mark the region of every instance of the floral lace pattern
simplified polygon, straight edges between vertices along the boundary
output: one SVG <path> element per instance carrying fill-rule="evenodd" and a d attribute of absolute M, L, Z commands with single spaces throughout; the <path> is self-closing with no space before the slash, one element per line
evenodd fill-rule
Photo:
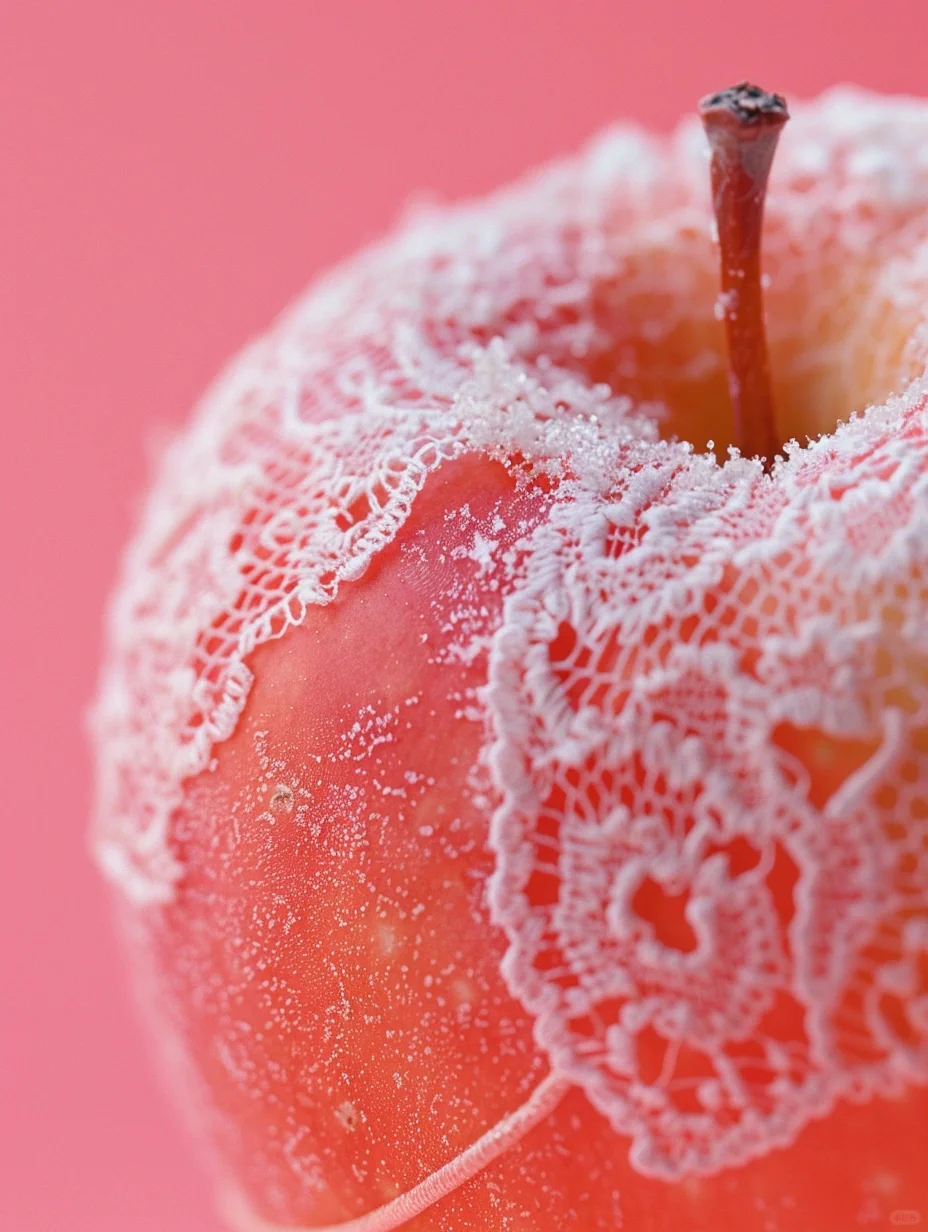
<path fill-rule="evenodd" d="M 466 450 L 480 450 L 553 483 L 552 517 L 529 537 L 493 643 L 485 703 L 495 802 L 489 833 L 498 864 L 489 890 L 496 920 L 510 939 L 503 975 L 535 1017 L 538 1044 L 632 1143 L 635 1166 L 669 1178 L 731 1166 L 785 1143 L 840 1096 L 860 1098 L 928 1078 L 928 419 L 924 382 L 784 460 L 770 478 L 752 461 L 697 455 L 686 444 L 658 440 L 659 408 L 621 391 L 636 354 L 615 346 L 626 317 L 655 345 L 684 325 L 717 331 L 709 285 L 714 265 L 700 134 L 689 125 L 669 149 L 625 129 L 487 203 L 430 213 L 318 286 L 230 369 L 165 458 L 111 610 L 109 655 L 94 719 L 100 753 L 96 845 L 102 866 L 139 907 L 169 900 L 183 872 L 170 848 L 170 825 L 188 779 L 209 767 L 214 747 L 234 730 L 252 682 L 247 656 L 358 578 L 402 525 L 429 474 Z M 819 231 L 835 278 L 876 251 L 895 280 L 870 283 L 881 323 L 861 325 L 909 377 L 923 355 L 928 260 L 893 265 L 897 231 L 915 252 L 928 254 L 928 108 L 835 94 L 796 115 L 775 174 L 767 252 L 782 287 L 802 274 L 802 244 Z M 771 340 L 785 354 L 819 329 L 814 317 L 779 322 Z M 902 350 L 884 325 L 893 304 L 908 322 Z M 690 356 L 693 372 L 711 371 L 719 356 L 711 347 Z"/>

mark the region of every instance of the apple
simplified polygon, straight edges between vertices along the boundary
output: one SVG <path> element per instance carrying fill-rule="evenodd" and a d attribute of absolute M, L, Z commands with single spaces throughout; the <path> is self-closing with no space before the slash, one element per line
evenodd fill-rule
<path fill-rule="evenodd" d="M 112 604 L 108 653 L 94 719 L 100 772 L 94 847 L 116 895 L 136 986 L 174 1092 L 210 1157 L 224 1208 L 239 1229 L 343 1228 L 346 1232 L 607 1232 L 828 1232 L 928 1218 L 928 105 L 841 89 L 799 109 L 781 137 L 759 254 L 766 177 L 786 114 L 782 100 L 744 86 L 712 99 L 668 141 L 620 126 L 580 153 L 481 203 L 421 212 L 392 237 L 323 280 L 229 368 L 164 459 Z"/>

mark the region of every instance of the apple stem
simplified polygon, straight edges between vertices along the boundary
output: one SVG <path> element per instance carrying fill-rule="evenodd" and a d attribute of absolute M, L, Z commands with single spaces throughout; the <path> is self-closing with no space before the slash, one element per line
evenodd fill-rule
<path fill-rule="evenodd" d="M 366 1214 L 342 1223 L 311 1228 L 297 1228 L 270 1223 L 248 1214 L 239 1203 L 227 1203 L 226 1213 L 232 1223 L 244 1232 L 392 1232 L 458 1188 L 509 1149 L 556 1108 L 573 1083 L 558 1073 L 552 1072 L 539 1083 L 526 1102 L 495 1125 L 473 1144 L 404 1194 Z"/>
<path fill-rule="evenodd" d="M 765 329 L 761 267 L 761 234 L 767 182 L 780 132 L 789 117 L 785 100 L 746 82 L 702 99 L 699 110 L 711 149 L 711 178 L 714 210 L 721 253 L 721 308 L 726 328 L 729 364 L 729 383 L 734 419 L 734 442 L 744 456 L 761 458 L 769 471 L 779 445 Z"/>

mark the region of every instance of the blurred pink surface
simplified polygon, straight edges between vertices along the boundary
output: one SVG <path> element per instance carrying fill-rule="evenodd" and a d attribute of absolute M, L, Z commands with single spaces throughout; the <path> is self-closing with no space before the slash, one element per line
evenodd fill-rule
<path fill-rule="evenodd" d="M 850 9 L 842 0 L 782 0 L 766 20 L 730 0 L 573 0 L 400 0 L 396 3 L 173 0 L 133 6 L 112 0 L 0 2 L 0 363 L 2 536 L 0 922 L 3 961 L 0 1036 L 0 1230 L 12 1232 L 219 1232 L 208 1187 L 150 1070 L 107 916 L 106 894 L 85 853 L 91 770 L 82 723 L 101 649 L 101 612 L 160 431 L 178 425 L 218 366 L 325 266 L 381 232 L 418 188 L 451 197 L 482 192 L 625 115 L 665 129 L 703 93 L 746 76 L 797 98 L 844 79 L 887 91 L 928 93 L 926 0 L 869 0 Z"/>

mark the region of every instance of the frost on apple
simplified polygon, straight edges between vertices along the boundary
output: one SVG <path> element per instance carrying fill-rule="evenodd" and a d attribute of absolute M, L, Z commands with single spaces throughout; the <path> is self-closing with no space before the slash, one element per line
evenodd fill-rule
<path fill-rule="evenodd" d="M 479 458 L 505 468 L 512 492 L 482 520 L 452 502 L 445 514 L 446 553 L 472 580 L 438 598 L 442 625 L 422 646 L 434 665 L 479 670 L 483 683 L 456 693 L 442 722 L 481 733 L 465 778 L 470 805 L 484 815 L 494 864 L 486 892 L 505 942 L 504 980 L 527 1013 L 556 1083 L 579 1087 L 627 1140 L 635 1168 L 667 1179 L 714 1173 L 784 1145 L 836 1103 L 928 1082 L 928 634 L 928 385 L 921 379 L 928 350 L 928 110 L 839 92 L 797 114 L 774 171 L 765 243 L 772 365 L 787 436 L 831 436 L 789 449 L 770 477 L 756 461 L 698 452 L 727 438 L 725 377 L 702 133 L 687 125 L 668 147 L 625 129 L 486 203 L 427 214 L 317 287 L 229 369 L 165 459 L 111 610 L 111 650 L 95 718 L 100 755 L 97 856 L 144 921 L 172 901 L 187 872 L 173 826 L 187 794 L 235 732 L 254 684 L 253 655 L 364 579 L 407 524 L 429 479 Z M 357 713 L 327 751 L 308 750 L 298 774 L 266 746 L 259 812 L 270 838 L 291 823 L 322 844 L 326 807 L 356 819 L 344 861 L 360 858 L 365 812 L 377 798 L 411 799 L 436 787 L 422 767 L 378 778 L 378 758 L 421 701 L 413 689 L 391 708 Z M 309 1188 L 322 1186 L 323 1165 L 295 1128 L 284 1153 Z M 341 1099 L 332 1115 L 347 1133 L 364 1130 L 363 1112 Z M 353 766 L 352 786 L 336 793 L 325 766 L 340 759 Z M 369 933 L 388 956 L 397 940 L 382 920 Z M 526 1125 L 550 1106 L 528 1093 Z M 225 1041 L 224 1066 L 251 1080 Z M 481 991 L 456 972 L 463 1003 Z M 416 842 L 437 841 L 422 822 Z"/>

